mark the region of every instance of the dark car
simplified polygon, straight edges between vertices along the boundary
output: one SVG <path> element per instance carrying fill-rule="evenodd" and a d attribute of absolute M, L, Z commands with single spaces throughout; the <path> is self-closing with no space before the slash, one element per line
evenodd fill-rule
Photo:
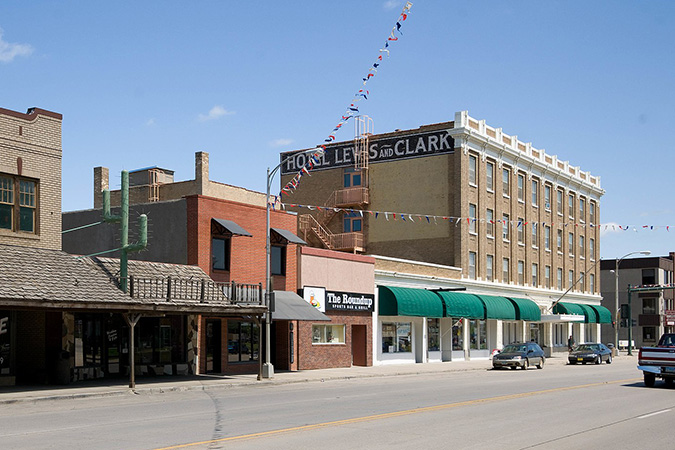
<path fill-rule="evenodd" d="M 576 346 L 569 354 L 568 359 L 570 364 L 575 364 L 579 363 L 586 364 L 588 361 L 596 364 L 600 364 L 604 361 L 611 365 L 612 360 L 612 352 L 608 347 L 601 343 L 586 343 Z"/>
<path fill-rule="evenodd" d="M 530 365 L 535 365 L 539 369 L 543 368 L 545 361 L 544 353 L 538 344 L 531 342 L 526 343 L 515 343 L 507 345 L 498 353 L 494 355 L 492 361 L 494 369 L 499 369 L 505 367 L 515 368 L 520 367 L 524 369 L 528 369 Z"/>

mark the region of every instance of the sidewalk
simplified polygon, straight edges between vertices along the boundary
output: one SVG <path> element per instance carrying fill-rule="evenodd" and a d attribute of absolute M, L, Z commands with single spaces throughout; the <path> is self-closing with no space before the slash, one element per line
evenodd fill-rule
<path fill-rule="evenodd" d="M 122 379 L 107 380 L 103 379 L 75 383 L 65 386 L 0 386 L 0 404 L 94 397 L 117 396 L 136 394 L 152 394 L 176 391 L 222 389 L 244 386 L 275 385 L 308 382 L 320 382 L 330 380 L 342 380 L 356 378 L 407 376 L 422 374 L 459 372 L 489 370 L 492 366 L 490 360 L 482 360 L 442 362 L 419 364 L 395 364 L 366 367 L 355 366 L 346 368 L 308 370 L 293 372 L 283 371 L 275 373 L 273 378 L 257 381 L 257 374 L 233 375 L 202 375 L 182 377 L 176 376 L 145 378 L 137 378 L 135 390 L 128 387 L 128 380 Z M 566 354 L 546 359 L 546 366 L 567 364 Z M 614 358 L 617 363 L 636 361 L 636 357 L 622 354 Z"/>

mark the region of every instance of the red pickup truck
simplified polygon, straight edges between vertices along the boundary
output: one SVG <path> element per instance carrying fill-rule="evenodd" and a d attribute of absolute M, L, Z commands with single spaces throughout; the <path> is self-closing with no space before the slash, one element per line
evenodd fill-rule
<path fill-rule="evenodd" d="M 643 347 L 639 350 L 638 361 L 638 369 L 643 371 L 645 386 L 650 387 L 654 386 L 656 378 L 662 378 L 667 385 L 671 385 L 675 379 L 675 334 L 669 333 L 662 335 L 656 347 Z"/>

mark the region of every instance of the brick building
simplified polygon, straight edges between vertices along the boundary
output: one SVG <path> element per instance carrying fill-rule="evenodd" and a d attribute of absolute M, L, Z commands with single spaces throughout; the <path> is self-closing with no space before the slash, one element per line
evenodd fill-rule
<path fill-rule="evenodd" d="M 554 351 L 565 351 L 568 336 L 573 334 L 578 342 L 599 340 L 600 323 L 610 319 L 601 305 L 598 283 L 600 199 L 603 194 L 599 178 L 563 160 L 469 116 L 467 112 L 457 112 L 453 121 L 379 134 L 364 132 L 352 142 L 332 143 L 313 165 L 310 177 L 304 177 L 290 196 L 284 196 L 286 204 L 300 215 L 300 235 L 313 246 L 385 257 L 375 263 L 389 265 L 393 260 L 409 264 L 409 279 L 403 282 L 400 273 L 396 281 L 400 287 L 462 289 L 479 295 L 500 297 L 507 314 L 500 316 L 484 304 L 484 315 L 467 320 L 454 333 L 466 343 L 455 355 L 487 357 L 489 350 L 515 340 L 534 340 Z M 282 160 L 294 154 L 282 168 L 282 186 L 287 185 L 308 160 L 302 150 L 281 154 Z M 525 321 L 515 319 L 517 312 L 507 299 L 523 299 L 535 304 L 542 316 Z M 418 274 L 428 272 L 430 263 L 447 276 L 430 278 L 420 286 Z M 427 323 L 406 320 L 415 333 L 426 337 Z M 587 305 L 589 313 L 580 314 L 575 304 Z M 382 357 L 380 341 L 372 350 Z M 425 359 L 419 344 L 417 361 Z M 440 323 L 441 334 L 451 325 Z M 384 319 L 394 324 L 396 317 Z"/>

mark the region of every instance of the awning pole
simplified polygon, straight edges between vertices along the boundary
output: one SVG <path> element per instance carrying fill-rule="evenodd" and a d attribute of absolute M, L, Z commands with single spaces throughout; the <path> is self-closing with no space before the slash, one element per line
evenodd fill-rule
<path fill-rule="evenodd" d="M 129 388 L 134 389 L 135 387 L 135 332 L 134 334 L 135 326 L 141 317 L 140 313 L 137 314 L 125 313 L 122 315 L 129 326 L 130 350 L 129 360 L 130 370 L 130 375 Z"/>

